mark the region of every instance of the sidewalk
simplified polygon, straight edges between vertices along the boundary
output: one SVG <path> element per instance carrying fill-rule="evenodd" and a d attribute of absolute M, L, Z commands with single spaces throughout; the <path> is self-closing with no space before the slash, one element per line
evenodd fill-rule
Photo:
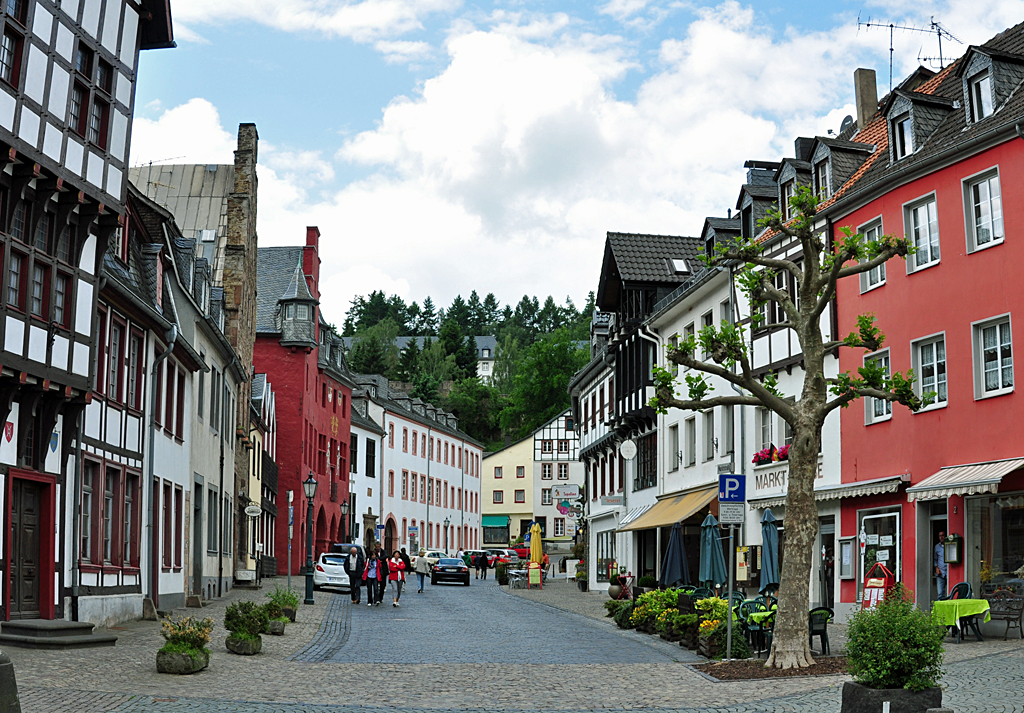
<path fill-rule="evenodd" d="M 575 582 L 567 581 L 563 575 L 559 577 L 549 578 L 542 589 L 511 588 L 507 586 L 501 587 L 508 593 L 594 619 L 605 619 L 607 612 L 604 607 L 604 602 L 609 600 L 606 593 L 595 591 L 581 592 Z"/>

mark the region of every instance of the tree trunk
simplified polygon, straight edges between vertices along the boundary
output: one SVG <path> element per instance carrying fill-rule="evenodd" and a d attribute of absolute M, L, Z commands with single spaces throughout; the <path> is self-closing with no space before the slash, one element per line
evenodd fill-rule
<path fill-rule="evenodd" d="M 817 511 L 813 491 L 817 470 L 820 430 L 804 422 L 798 422 L 794 427 L 794 439 L 789 452 L 788 490 L 784 520 L 786 547 L 780 578 L 779 600 L 771 652 L 765 666 L 785 669 L 814 665 L 809 642 L 809 586 L 815 536 L 817 532 Z"/>

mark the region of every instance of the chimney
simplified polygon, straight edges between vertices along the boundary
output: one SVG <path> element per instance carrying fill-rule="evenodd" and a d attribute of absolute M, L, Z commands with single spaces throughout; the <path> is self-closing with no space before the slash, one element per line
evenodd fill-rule
<path fill-rule="evenodd" d="M 811 150 L 815 139 L 808 137 L 798 137 L 795 141 L 795 158 L 802 161 L 809 161 L 811 157 Z"/>
<path fill-rule="evenodd" d="M 306 242 L 306 246 L 317 248 L 320 236 L 320 232 L 317 226 L 307 226 Z"/>
<path fill-rule="evenodd" d="M 855 70 L 854 77 L 858 131 L 864 129 L 878 109 L 878 104 L 876 75 L 873 69 L 859 68 Z"/>

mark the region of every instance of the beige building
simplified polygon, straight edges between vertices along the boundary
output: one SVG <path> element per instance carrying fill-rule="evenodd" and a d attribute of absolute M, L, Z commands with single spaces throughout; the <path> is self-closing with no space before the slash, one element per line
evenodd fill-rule
<path fill-rule="evenodd" d="M 525 535 L 534 516 L 534 439 L 533 434 L 494 453 L 484 456 L 482 467 L 482 508 L 483 546 L 506 546 L 521 535 Z"/>

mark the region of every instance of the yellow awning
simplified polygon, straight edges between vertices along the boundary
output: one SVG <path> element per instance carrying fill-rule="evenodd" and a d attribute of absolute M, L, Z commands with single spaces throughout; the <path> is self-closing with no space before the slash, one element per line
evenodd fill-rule
<path fill-rule="evenodd" d="M 659 501 L 645 513 L 624 527 L 620 528 L 618 532 L 634 531 L 672 525 L 689 517 L 709 503 L 716 495 L 718 491 L 717 485 L 703 489 L 665 498 Z"/>

